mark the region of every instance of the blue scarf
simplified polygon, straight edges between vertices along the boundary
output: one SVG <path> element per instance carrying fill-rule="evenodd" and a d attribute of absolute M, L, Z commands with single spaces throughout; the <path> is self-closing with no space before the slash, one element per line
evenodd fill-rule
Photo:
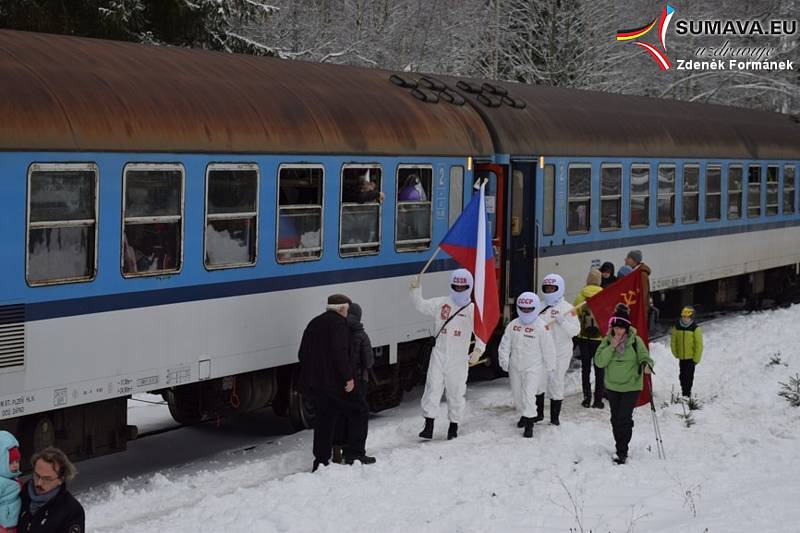
<path fill-rule="evenodd" d="M 28 494 L 31 499 L 29 509 L 32 515 L 34 514 L 56 496 L 61 489 L 61 485 L 52 490 L 42 494 L 37 494 L 33 482 L 28 482 Z"/>

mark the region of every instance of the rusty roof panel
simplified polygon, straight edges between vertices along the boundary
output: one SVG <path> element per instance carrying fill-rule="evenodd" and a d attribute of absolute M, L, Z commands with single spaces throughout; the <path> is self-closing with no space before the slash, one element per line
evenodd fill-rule
<path fill-rule="evenodd" d="M 174 48 L 157 48 L 128 43 L 2 30 L 0 34 L 0 81 L 3 97 L 0 101 L 0 150 L 169 151 L 256 153 L 356 153 L 412 155 L 491 155 L 491 139 L 479 115 L 468 106 L 423 103 L 391 84 L 385 71 Z"/>

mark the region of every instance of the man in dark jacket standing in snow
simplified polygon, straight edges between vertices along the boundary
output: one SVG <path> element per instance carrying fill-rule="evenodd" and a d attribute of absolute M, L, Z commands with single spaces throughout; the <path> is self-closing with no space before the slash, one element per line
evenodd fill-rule
<path fill-rule="evenodd" d="M 326 311 L 312 320 L 305 329 L 298 354 L 300 365 L 302 386 L 314 403 L 316 416 L 315 421 L 313 453 L 314 457 L 313 472 L 321 465 L 327 465 L 330 459 L 333 442 L 333 433 L 338 419 L 343 416 L 357 418 L 358 416 L 347 396 L 353 392 L 355 385 L 355 371 L 350 355 L 350 335 L 346 320 L 350 302 L 349 298 L 339 293 L 328 297 Z M 354 434 L 348 444 L 355 448 L 359 445 Z"/>
<path fill-rule="evenodd" d="M 76 470 L 62 450 L 49 447 L 34 454 L 31 461 L 34 470 L 32 478 L 23 486 L 21 493 L 22 504 L 17 531 L 36 533 L 81 533 L 85 531 L 83 506 L 67 491 L 66 483 L 74 477 Z"/>

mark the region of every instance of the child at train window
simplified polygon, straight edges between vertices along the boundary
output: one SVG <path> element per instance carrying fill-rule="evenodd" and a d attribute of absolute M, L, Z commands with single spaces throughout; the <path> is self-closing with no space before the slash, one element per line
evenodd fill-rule
<path fill-rule="evenodd" d="M 21 500 L 20 496 L 21 484 L 16 478 L 21 474 L 19 444 L 14 436 L 6 431 L 0 431 L 0 533 L 15 533 L 21 509 Z"/>
<path fill-rule="evenodd" d="M 681 311 L 681 317 L 672 329 L 671 342 L 671 352 L 679 361 L 679 378 L 683 397 L 690 397 L 693 383 L 695 367 L 700 362 L 703 348 L 702 331 L 695 321 L 695 311 L 692 307 L 688 306 Z"/>

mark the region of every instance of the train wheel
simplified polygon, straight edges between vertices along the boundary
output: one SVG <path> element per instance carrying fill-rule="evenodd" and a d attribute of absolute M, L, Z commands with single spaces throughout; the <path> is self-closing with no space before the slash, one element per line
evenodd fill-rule
<path fill-rule="evenodd" d="M 201 390 L 198 384 L 191 384 L 167 390 L 163 395 L 168 404 L 170 413 L 174 420 L 181 424 L 188 425 L 196 424 L 202 421 L 203 417 L 200 406 L 201 406 L 200 396 Z"/>
<path fill-rule="evenodd" d="M 313 404 L 310 399 L 302 392 L 299 381 L 299 371 L 295 370 L 292 375 L 289 390 L 289 397 L 288 414 L 291 424 L 296 430 L 300 430 L 312 428 L 314 424 L 315 414 Z"/>

